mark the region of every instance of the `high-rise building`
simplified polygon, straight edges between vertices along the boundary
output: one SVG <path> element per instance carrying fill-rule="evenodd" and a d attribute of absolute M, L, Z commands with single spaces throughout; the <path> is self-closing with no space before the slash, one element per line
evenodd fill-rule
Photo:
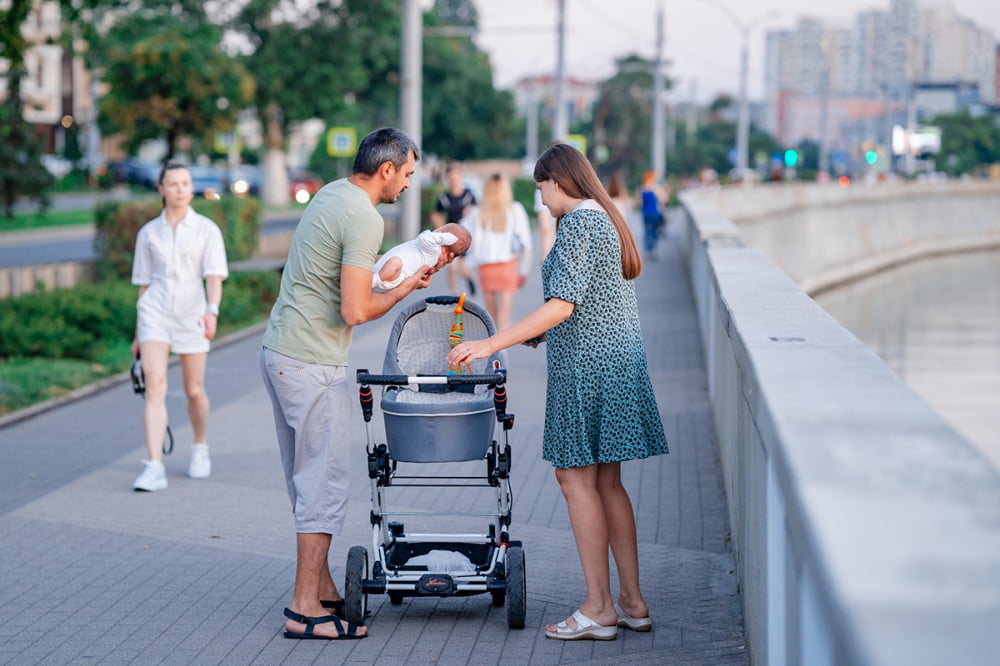
<path fill-rule="evenodd" d="M 765 90 L 766 128 L 782 141 L 790 144 L 806 138 L 847 149 L 848 139 L 856 131 L 844 132 L 843 123 L 866 127 L 879 135 L 867 138 L 887 145 L 892 124 L 907 122 L 907 106 L 913 104 L 915 88 L 929 84 L 961 84 L 962 90 L 977 89 L 980 101 L 991 103 L 998 101 L 998 54 L 996 37 L 967 18 L 961 17 L 950 4 L 923 2 L 916 0 L 890 0 L 888 9 L 859 12 L 849 24 L 836 24 L 812 18 L 802 18 L 794 29 L 768 32 L 766 39 Z"/>

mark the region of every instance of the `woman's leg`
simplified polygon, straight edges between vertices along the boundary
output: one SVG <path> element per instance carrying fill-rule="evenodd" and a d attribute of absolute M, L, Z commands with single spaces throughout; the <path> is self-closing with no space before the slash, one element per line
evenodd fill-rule
<path fill-rule="evenodd" d="M 510 325 L 511 321 L 512 311 L 515 292 L 496 292 L 496 306 L 497 314 L 495 318 L 495 323 L 498 331 L 505 329 Z"/>
<path fill-rule="evenodd" d="M 162 448 L 167 426 L 167 411 L 165 403 L 167 388 L 167 372 L 169 356 L 169 343 L 155 341 L 148 341 L 140 344 L 141 362 L 145 385 L 145 397 L 143 411 L 144 430 L 149 460 L 162 461 Z"/>
<path fill-rule="evenodd" d="M 187 398 L 187 409 L 193 431 L 195 443 L 205 443 L 210 404 L 204 388 L 204 379 L 207 355 L 206 353 L 180 355 L 183 377 L 185 394 Z"/>
<path fill-rule="evenodd" d="M 483 295 L 484 305 L 496 325 L 497 323 L 497 319 L 499 314 L 497 310 L 497 299 L 496 297 L 498 292 L 488 291 L 483 291 Z"/>
<path fill-rule="evenodd" d="M 628 493 L 621 482 L 620 463 L 597 464 L 597 486 L 601 499 L 609 531 L 608 536 L 618 571 L 620 588 L 618 603 L 621 608 L 632 617 L 640 618 L 648 616 L 649 612 L 640 590 L 636 531 L 633 509 Z"/>
<path fill-rule="evenodd" d="M 557 468 L 555 474 L 567 503 L 568 511 L 583 569 L 586 585 L 586 599 L 579 610 L 596 623 L 606 626 L 616 625 L 617 617 L 611 596 L 608 551 L 609 542 L 606 515 L 598 489 L 598 464 L 584 467 Z M 571 617 L 566 623 L 572 628 L 576 628 L 576 622 Z M 549 625 L 547 631 L 556 631 L 555 625 Z"/>

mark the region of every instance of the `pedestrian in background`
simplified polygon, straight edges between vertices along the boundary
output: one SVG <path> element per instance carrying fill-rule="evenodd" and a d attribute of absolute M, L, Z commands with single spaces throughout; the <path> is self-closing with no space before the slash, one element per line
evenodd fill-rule
<path fill-rule="evenodd" d="M 547 342 L 547 378 L 543 457 L 552 463 L 566 502 L 586 582 L 586 600 L 569 619 L 546 627 L 547 637 L 563 640 L 587 639 L 614 640 L 619 626 L 647 632 L 653 624 L 640 588 L 636 529 L 631 501 L 621 481 L 621 462 L 667 453 L 667 445 L 647 368 L 634 283 L 642 268 L 641 257 L 626 223 L 601 184 L 590 162 L 575 148 L 560 143 L 548 149 L 535 164 L 534 177 L 545 204 L 557 220 L 555 243 L 542 265 L 544 304 L 516 323 L 484 340 L 460 342 L 447 356 L 450 363 L 470 362 L 522 342 L 536 347 L 539 341 Z M 614 557 L 619 577 L 619 595 L 615 603 L 610 590 L 609 546 Z"/>
<path fill-rule="evenodd" d="M 328 558 L 332 535 L 341 535 L 347 512 L 351 446 L 346 427 L 356 395 L 346 369 L 354 326 L 379 318 L 415 289 L 427 287 L 429 266 L 425 266 L 393 288 L 380 293 L 372 290 L 375 261 L 383 239 L 384 221 L 375 206 L 394 202 L 408 186 L 420 152 L 411 138 L 396 128 L 382 128 L 367 135 L 358 148 L 351 177 L 327 184 L 311 199 L 294 233 L 279 292 L 265 331 L 260 361 L 264 383 L 272 403 L 279 451 L 295 522 L 297 537 L 297 563 L 292 601 L 285 610 L 285 637 L 335 639 L 364 637 L 368 629 L 343 622 L 344 602 L 330 572 Z"/>
<path fill-rule="evenodd" d="M 470 270 L 476 270 L 486 307 L 499 331 L 510 325 L 515 294 L 526 282 L 531 267 L 532 243 L 530 227 L 527 214 L 523 206 L 514 200 L 511 185 L 507 178 L 498 173 L 490 176 L 484 185 L 482 202 L 469 213 L 462 223 L 471 232 L 472 240 L 467 263 Z"/>
<path fill-rule="evenodd" d="M 465 186 L 462 172 L 456 165 L 452 164 L 446 170 L 447 190 L 439 196 L 431 216 L 432 225 L 436 229 L 447 223 L 459 223 L 477 203 L 475 195 Z M 459 256 L 448 268 L 448 282 L 451 293 L 457 293 L 457 276 L 460 274 L 468 279 L 470 292 L 475 294 L 475 286 L 469 275 L 463 259 Z"/>
<path fill-rule="evenodd" d="M 629 222 L 633 208 L 632 207 L 632 201 L 622 176 L 620 172 L 614 172 L 609 179 L 607 189 L 607 193 L 626 221 Z"/>
<path fill-rule="evenodd" d="M 229 276 L 222 234 L 216 223 L 191 209 L 194 192 L 190 171 L 184 166 L 176 163 L 166 163 L 159 174 L 158 185 L 164 208 L 159 216 L 142 227 L 137 236 L 131 279 L 138 289 L 136 334 L 132 344 L 133 356 L 140 358 L 145 384 L 143 419 L 148 458 L 132 487 L 138 491 L 159 491 L 168 486 L 163 458 L 162 447 L 168 422 L 166 403 L 168 362 L 171 351 L 180 357 L 188 413 L 194 436 L 188 474 L 191 478 L 208 478 L 211 473 L 211 462 L 206 437 L 210 407 L 204 384 L 207 353 L 216 332 L 222 293 L 222 282 Z"/>
<path fill-rule="evenodd" d="M 654 172 L 648 171 L 644 174 L 643 184 L 639 192 L 639 204 L 643 218 L 645 247 L 648 258 L 655 261 L 656 257 L 655 252 L 657 246 L 661 228 L 664 223 L 664 213 L 663 208 L 666 203 L 665 193 L 662 188 L 657 185 Z"/>

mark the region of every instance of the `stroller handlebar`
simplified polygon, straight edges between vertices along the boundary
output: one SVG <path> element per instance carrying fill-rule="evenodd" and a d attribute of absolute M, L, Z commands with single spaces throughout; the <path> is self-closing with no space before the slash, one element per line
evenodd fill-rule
<path fill-rule="evenodd" d="M 422 376 L 369 374 L 367 369 L 358 369 L 357 374 L 357 383 L 371 385 L 398 385 L 421 384 L 472 385 L 482 384 L 503 385 L 506 380 L 506 369 L 498 369 L 494 372 L 489 374 L 437 375 L 430 375 Z"/>

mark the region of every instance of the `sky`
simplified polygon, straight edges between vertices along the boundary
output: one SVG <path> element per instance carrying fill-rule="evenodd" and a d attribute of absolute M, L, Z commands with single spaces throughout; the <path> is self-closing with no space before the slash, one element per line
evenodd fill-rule
<path fill-rule="evenodd" d="M 801 17 L 809 16 L 848 23 L 857 12 L 888 9 L 890 0 L 837 0 L 830 2 L 795 0 L 566 0 L 566 74 L 586 80 L 603 79 L 614 73 L 615 59 L 633 52 L 651 59 L 655 56 L 657 6 L 663 2 L 665 22 L 664 55 L 671 63 L 666 74 L 678 84 L 672 94 L 679 101 L 695 98 L 707 102 L 722 91 L 735 95 L 738 89 L 741 32 L 735 21 L 749 27 L 749 98 L 761 99 L 763 88 L 764 35 L 768 29 L 793 28 Z M 480 29 L 478 44 L 491 56 L 496 86 L 507 88 L 524 76 L 554 73 L 556 58 L 556 37 L 557 0 L 474 0 L 479 11 Z M 962 15 L 1000 39 L 1000 0 L 922 0 L 922 4 L 950 4 Z"/>

